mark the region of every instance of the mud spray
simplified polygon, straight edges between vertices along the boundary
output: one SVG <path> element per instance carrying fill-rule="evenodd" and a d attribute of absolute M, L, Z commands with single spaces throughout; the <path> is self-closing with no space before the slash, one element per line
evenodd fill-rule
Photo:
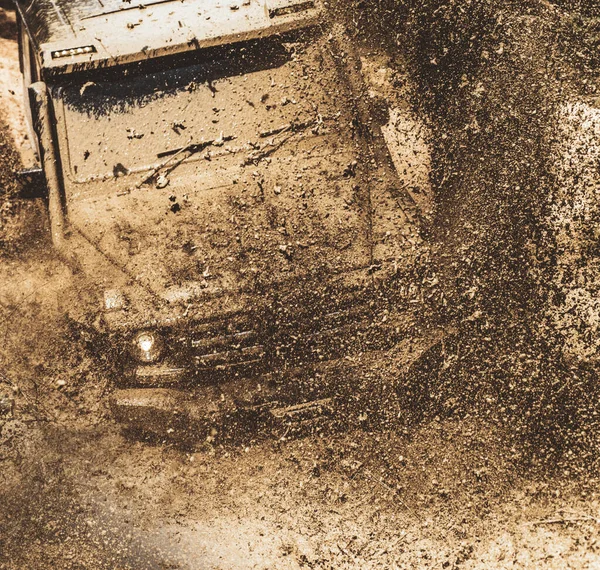
<path fill-rule="evenodd" d="M 427 120 L 431 134 L 432 184 L 436 192 L 430 264 L 423 271 L 435 273 L 439 291 L 430 294 L 425 318 L 458 326 L 459 332 L 430 350 L 398 387 L 412 422 L 425 416 L 478 414 L 500 420 L 528 450 L 528 460 L 553 463 L 566 450 L 584 462 L 595 461 L 597 445 L 597 383 L 594 362 L 598 353 L 593 339 L 598 326 L 598 308 L 595 300 L 597 256 L 595 230 L 598 138 L 597 83 L 599 32 L 595 2 L 556 3 L 473 0 L 465 2 L 432 0 L 418 3 L 382 1 L 375 3 L 356 2 L 353 18 L 357 35 L 387 38 L 388 49 L 401 61 L 407 61 L 415 81 L 414 106 Z"/>
<path fill-rule="evenodd" d="M 458 332 L 437 345 L 396 385 L 408 424 L 427 416 L 477 413 L 506 423 L 530 451 L 530 459 L 553 461 L 564 448 L 592 461 L 596 450 L 597 398 L 594 337 L 600 326 L 600 311 L 594 298 L 598 285 L 593 271 L 597 264 L 594 189 L 598 184 L 595 163 L 599 116 L 595 106 L 600 26 L 590 16 L 598 15 L 598 7 L 592 2 L 553 3 L 491 0 L 406 2 L 357 0 L 338 5 L 359 40 L 384 45 L 393 60 L 410 70 L 414 111 L 427 121 L 432 157 L 431 183 L 435 191 L 435 210 L 428 237 L 432 248 L 411 279 L 428 284 L 420 319 L 432 327 L 458 327 Z M 3 247 L 6 253 L 18 243 L 14 174 L 19 160 L 7 141 L 2 140 L 5 167 L 1 173 Z"/>
<path fill-rule="evenodd" d="M 393 361 L 381 376 L 395 373 L 400 423 L 386 426 L 396 434 L 415 433 L 432 418 L 458 419 L 458 427 L 481 420 L 483 434 L 494 423 L 509 441 L 502 449 L 525 450 L 509 459 L 559 469 L 565 474 L 586 473 L 597 464 L 598 435 L 597 384 L 595 340 L 600 326 L 597 235 L 600 116 L 596 90 L 600 28 L 590 16 L 600 16 L 596 3 L 486 0 L 361 1 L 344 2 L 342 7 L 358 41 L 385 46 L 397 67 L 410 70 L 413 110 L 426 121 L 432 157 L 431 183 L 435 190 L 435 209 L 427 236 L 432 246 L 410 278 L 427 290 L 417 316 L 422 326 L 456 331 L 431 348 L 406 376 Z M 176 453 L 140 445 L 135 469 L 126 460 L 132 448 L 106 427 L 93 426 L 84 438 L 55 436 L 56 450 L 34 440 L 27 425 L 19 433 L 3 435 L 15 441 L 13 471 L 4 470 L 9 492 L 4 495 L 4 541 L 21 557 L 42 565 L 62 558 L 61 540 L 90 541 L 88 551 L 72 553 L 91 562 L 73 562 L 72 567 L 152 566 L 156 548 L 162 548 L 159 538 L 147 554 L 135 545 L 124 553 L 108 538 L 86 528 L 88 518 L 103 521 L 111 516 L 80 502 L 69 481 L 79 481 L 67 469 L 115 489 L 116 504 L 135 489 L 140 512 L 130 515 L 136 521 L 160 515 L 178 517 L 184 501 L 188 517 L 201 517 L 183 497 L 208 496 L 197 511 L 223 510 L 222 478 L 207 458 L 202 477 L 181 475 L 193 469 Z M 256 484 L 265 503 L 289 506 L 291 498 L 290 480 L 274 459 L 270 470 L 264 455 L 246 464 L 241 456 L 221 460 L 223 473 L 240 472 L 238 486 L 246 495 L 255 469 L 266 473 Z M 402 500 L 411 500 L 411 483 L 425 472 L 420 462 L 436 440 L 429 432 L 415 452 L 413 473 L 405 439 L 384 458 L 387 468 L 407 490 Z M 82 408 L 88 404 L 84 391 L 97 372 L 86 356 L 69 355 L 71 366 L 82 380 L 67 386 L 55 406 L 59 413 L 67 397 Z M 305 466 L 311 495 L 299 495 L 292 518 L 312 529 L 313 506 L 322 500 L 316 465 Z M 456 492 L 456 505 L 476 500 L 480 471 L 464 486 L 462 466 L 452 494 L 434 487 L 436 500 L 445 501 Z M 348 453 L 334 435 L 322 455 L 335 458 L 321 468 L 334 482 Z M 17 165 L 8 149 L 4 154 L 0 182 L 5 204 L 12 202 L 11 173 Z M 331 524 L 361 516 L 365 508 L 349 493 L 333 505 L 344 514 Z M 344 445 L 366 462 L 383 454 L 379 438 L 371 451 L 362 442 Z M 303 441 L 275 449 L 273 456 L 308 456 Z M 49 362 L 26 362 L 23 367 L 59 379 L 48 352 Z M 470 439 L 464 447 L 481 449 L 486 461 L 493 451 L 486 438 L 477 448 Z M 45 547 L 45 552 L 30 555 L 24 537 Z M 370 489 L 376 479 L 392 495 L 391 477 L 365 480 Z M 341 567 L 342 554 L 313 567 Z M 344 480 L 359 481 L 362 462 Z M 251 511 L 261 502 L 237 497 Z M 370 408 L 389 404 L 387 399 L 373 398 Z M 22 336 L 43 337 L 46 331 L 24 331 Z M 75 461 L 82 440 L 90 448 Z M 104 525 L 123 535 L 119 525 L 110 521 Z M 362 567 L 358 553 L 348 567 Z M 65 361 L 70 339 L 62 338 Z M 112 561 L 105 558 L 106 547 L 116 554 Z M 154 480 L 148 468 L 150 456 L 154 460 Z M 406 528 L 421 528 L 416 517 Z M 380 395 L 371 385 L 364 392 Z M 426 492 L 415 486 L 414 496 Z M 434 465 L 444 465 L 441 455 Z"/>

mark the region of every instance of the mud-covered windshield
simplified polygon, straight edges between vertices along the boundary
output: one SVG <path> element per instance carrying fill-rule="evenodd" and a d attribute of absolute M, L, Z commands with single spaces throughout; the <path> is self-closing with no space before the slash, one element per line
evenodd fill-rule
<path fill-rule="evenodd" d="M 210 57 L 195 55 L 195 60 L 173 69 L 161 69 L 142 74 L 124 73 L 117 77 L 61 87 L 57 92 L 62 103 L 70 177 L 78 182 L 100 177 L 109 177 L 156 168 L 175 154 L 189 160 L 210 159 L 223 154 L 239 153 L 242 157 L 260 153 L 263 147 L 281 143 L 272 138 L 295 133 L 314 133 L 326 131 L 341 121 L 340 110 L 346 106 L 344 90 L 339 84 L 332 59 L 325 49 L 326 38 L 312 33 L 301 38 L 272 39 L 233 46 L 210 52 Z"/>

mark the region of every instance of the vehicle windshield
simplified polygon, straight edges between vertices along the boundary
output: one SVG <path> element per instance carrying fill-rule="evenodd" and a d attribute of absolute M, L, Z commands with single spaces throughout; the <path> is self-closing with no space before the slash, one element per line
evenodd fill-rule
<path fill-rule="evenodd" d="M 260 153 L 263 148 L 277 144 L 274 140 L 300 133 L 321 133 L 340 121 L 339 110 L 347 107 L 331 58 L 323 48 L 324 38 L 312 32 L 293 41 L 269 39 L 212 50 L 201 59 L 199 53 L 180 67 L 154 70 L 142 73 L 123 72 L 118 76 L 59 87 L 55 95 L 62 104 L 67 150 L 68 166 L 67 173 L 72 180 L 80 182 L 155 169 L 172 157 L 174 161 L 212 158 L 206 154 Z"/>

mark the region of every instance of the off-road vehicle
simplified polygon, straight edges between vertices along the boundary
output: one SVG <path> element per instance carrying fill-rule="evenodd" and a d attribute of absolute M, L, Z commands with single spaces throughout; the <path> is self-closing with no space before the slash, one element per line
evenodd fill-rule
<path fill-rule="evenodd" d="M 77 0 L 17 0 L 21 60 L 32 136 L 43 173 L 53 245 L 94 293 L 94 306 L 73 317 L 98 334 L 93 343 L 114 365 L 116 387 L 111 402 L 116 415 L 124 421 L 153 423 L 162 429 L 180 421 L 221 421 L 223 416 L 240 410 L 301 417 L 327 405 L 334 389 L 328 375 L 320 372 L 324 363 L 392 345 L 406 332 L 393 314 L 393 276 L 412 259 L 417 248 L 416 209 L 394 167 L 377 122 L 372 120 L 358 61 L 341 26 L 331 22 L 320 0 Z"/>

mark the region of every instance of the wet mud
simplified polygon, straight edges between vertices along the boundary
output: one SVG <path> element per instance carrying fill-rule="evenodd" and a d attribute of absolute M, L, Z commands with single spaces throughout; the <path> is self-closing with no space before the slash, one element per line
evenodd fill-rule
<path fill-rule="evenodd" d="M 113 387 L 106 362 L 95 358 L 88 339 L 65 318 L 65 305 L 89 294 L 84 283 L 53 254 L 43 222 L 31 239 L 11 228 L 14 210 L 7 209 L 0 278 L 0 411 L 0 568 L 95 568 L 139 570 L 149 568 L 531 568 L 593 567 L 598 561 L 595 533 L 598 522 L 596 342 L 597 320 L 595 263 L 598 116 L 596 96 L 598 31 L 594 3 L 500 2 L 348 2 L 338 7 L 356 41 L 374 115 L 380 119 L 393 158 L 424 218 L 420 237 L 427 245 L 395 282 L 401 303 L 409 306 L 396 347 L 350 358 L 344 371 L 353 387 L 344 423 L 320 424 L 299 435 L 277 429 L 259 436 L 240 423 L 238 436 L 225 441 L 216 431 L 187 442 L 124 432 L 113 420 L 105 402 Z M 3 204 L 13 204 L 16 152 L 2 153 Z M 10 130 L 1 128 L 10 150 Z"/>

